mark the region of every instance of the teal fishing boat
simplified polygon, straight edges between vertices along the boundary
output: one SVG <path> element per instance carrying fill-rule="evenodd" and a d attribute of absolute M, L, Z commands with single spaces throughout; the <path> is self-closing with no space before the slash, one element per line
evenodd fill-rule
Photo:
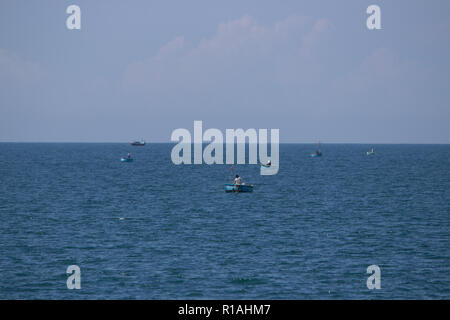
<path fill-rule="evenodd" d="M 375 153 L 374 149 L 373 147 L 370 151 L 366 152 L 366 155 L 371 156 L 369 155 L 374 155 Z"/>
<path fill-rule="evenodd" d="M 226 184 L 224 185 L 225 189 L 225 192 L 253 192 L 253 188 L 254 186 L 250 184 L 242 184 L 238 185 L 232 184 Z"/>
<path fill-rule="evenodd" d="M 121 158 L 121 162 L 132 162 L 133 160 L 132 156 L 131 158 L 131 153 L 128 152 L 127 156 L 125 157 L 123 157 Z"/>
<path fill-rule="evenodd" d="M 224 184 L 225 192 L 253 192 L 253 185 L 244 183 L 239 175 L 236 174 L 233 183 L 226 183 Z M 230 169 L 230 175 L 232 174 L 233 166 L 235 165 L 232 165 Z"/>
<path fill-rule="evenodd" d="M 271 160 L 268 160 L 266 164 L 260 163 L 261 166 L 267 168 L 271 167 L 272 163 L 271 165 Z"/>

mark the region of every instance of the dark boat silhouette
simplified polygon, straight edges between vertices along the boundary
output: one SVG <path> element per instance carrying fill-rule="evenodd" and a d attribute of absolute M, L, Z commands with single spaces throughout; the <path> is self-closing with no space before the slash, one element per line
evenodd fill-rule
<path fill-rule="evenodd" d="M 140 140 L 142 141 L 134 141 L 130 143 L 132 146 L 144 146 L 146 144 L 144 140 Z"/>

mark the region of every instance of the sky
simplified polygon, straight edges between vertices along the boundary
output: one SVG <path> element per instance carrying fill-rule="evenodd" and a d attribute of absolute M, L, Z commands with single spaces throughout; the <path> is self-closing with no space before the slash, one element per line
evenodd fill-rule
<path fill-rule="evenodd" d="M 193 133 L 193 120 L 203 120 L 203 129 L 280 129 L 280 143 L 450 143 L 450 4 L 448 0 L 418 1 L 347 0 L 269 1 L 229 0 L 225 1 L 197 0 L 183 1 L 43 0 L 39 1 L 1 0 L 0 5 L 0 142 L 125 142 L 142 138 L 149 142 L 169 142 L 173 130 L 184 127 Z M 73 3 L 81 8 L 81 30 L 68 30 L 66 8 Z M 369 30 L 366 25 L 368 5 L 377 4 L 381 10 L 381 30 Z"/>

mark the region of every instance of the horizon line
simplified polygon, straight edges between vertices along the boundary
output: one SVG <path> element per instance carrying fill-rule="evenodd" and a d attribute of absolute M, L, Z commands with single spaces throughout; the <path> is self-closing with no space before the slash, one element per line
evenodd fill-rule
<path fill-rule="evenodd" d="M 383 145 L 450 145 L 450 142 L 392 142 L 326 142 L 320 141 L 320 144 L 346 144 Z M 67 143 L 68 144 L 72 143 L 73 144 L 129 144 L 132 142 L 126 141 L 127 142 L 121 141 L 0 141 L 0 143 L 21 143 L 40 144 L 38 143 L 59 144 L 57 143 L 63 144 Z M 160 141 L 156 141 L 152 142 L 144 142 L 147 144 L 177 144 L 181 142 L 177 142 L 167 141 L 168 142 Z M 319 142 L 315 141 L 316 142 L 279 142 L 279 144 L 316 144 Z M 212 142 L 204 142 L 201 144 L 209 144 Z M 268 140 L 267 144 L 272 144 Z M 195 144 L 193 141 L 189 144 Z M 249 144 L 247 141 L 245 144 Z"/>

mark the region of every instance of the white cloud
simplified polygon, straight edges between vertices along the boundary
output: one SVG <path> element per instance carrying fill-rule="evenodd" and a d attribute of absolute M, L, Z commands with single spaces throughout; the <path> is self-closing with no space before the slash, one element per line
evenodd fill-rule
<path fill-rule="evenodd" d="M 374 50 L 358 64 L 344 75 L 337 77 L 334 83 L 335 88 L 341 91 L 354 94 L 359 93 L 377 92 L 378 94 L 394 92 L 397 97 L 400 93 L 411 94 L 412 85 L 417 85 L 422 79 L 426 78 L 430 75 L 430 71 L 412 60 L 402 59 L 397 52 L 391 49 L 382 47 Z"/>
<path fill-rule="evenodd" d="M 184 43 L 184 37 L 177 37 L 159 49 L 156 55 L 147 59 L 130 64 L 126 69 L 125 78 L 125 83 L 128 88 L 144 88 L 153 83 L 161 83 L 168 74 L 174 72 L 179 63 L 179 59 L 178 54 L 183 51 Z"/>
<path fill-rule="evenodd" d="M 187 91 L 214 90 L 222 85 L 243 87 L 264 81 L 275 85 L 284 85 L 288 82 L 297 81 L 307 82 L 314 77 L 321 65 L 315 61 L 314 53 L 327 33 L 331 30 L 331 24 L 325 18 L 315 21 L 308 17 L 292 16 L 277 22 L 270 26 L 260 25 L 251 15 L 242 17 L 219 25 L 215 34 L 193 45 L 188 45 L 183 37 L 178 37 L 169 42 L 164 46 L 152 57 L 128 65 L 125 72 L 125 87 L 129 90 L 160 92 L 170 92 L 175 89 Z"/>
<path fill-rule="evenodd" d="M 25 85 L 30 85 L 38 83 L 42 79 L 47 75 L 41 66 L 36 63 L 23 59 L 5 50 L 0 48 L 0 83 L 2 84 L 17 83 Z"/>

